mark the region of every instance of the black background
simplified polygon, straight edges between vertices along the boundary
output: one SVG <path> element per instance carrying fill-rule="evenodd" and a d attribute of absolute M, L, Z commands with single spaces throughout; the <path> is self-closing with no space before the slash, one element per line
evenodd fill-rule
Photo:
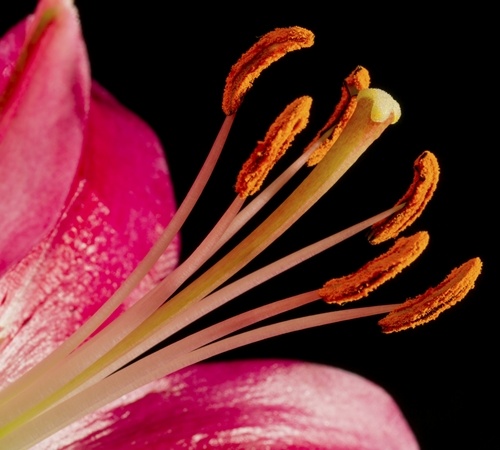
<path fill-rule="evenodd" d="M 429 230 L 432 244 L 411 269 L 360 304 L 399 302 L 439 282 L 453 267 L 478 254 L 484 261 L 484 271 L 475 290 L 463 302 L 427 326 L 396 335 L 382 336 L 373 318 L 297 333 L 230 353 L 223 358 L 293 358 L 337 366 L 360 374 L 383 386 L 396 399 L 424 449 L 464 448 L 487 449 L 495 447 L 495 413 L 498 400 L 496 326 L 498 298 L 493 286 L 498 275 L 493 211 L 498 203 L 496 183 L 497 122 L 496 80 L 492 68 L 493 34 L 486 21 L 488 14 L 479 7 L 440 13 L 422 2 L 385 10 L 372 6 L 360 9 L 359 5 L 332 5 L 328 11 L 313 0 L 298 8 L 284 3 L 221 5 L 214 1 L 200 7 L 192 4 L 169 6 L 166 14 L 158 1 L 144 0 L 137 2 L 77 1 L 94 77 L 127 106 L 150 123 L 164 143 L 178 199 L 186 193 L 223 119 L 220 104 L 224 81 L 231 65 L 259 36 L 276 27 L 298 25 L 312 29 L 316 35 L 315 47 L 291 54 L 263 74 L 245 100 L 212 183 L 197 212 L 183 231 L 183 254 L 189 254 L 232 199 L 236 172 L 277 114 L 297 96 L 308 94 L 314 98 L 311 124 L 297 144 L 306 143 L 331 113 L 343 79 L 358 63 L 370 69 L 373 85 L 389 91 L 402 105 L 403 116 L 398 124 L 390 128 L 322 201 L 258 260 L 253 268 L 391 206 L 405 190 L 412 177 L 412 162 L 425 148 L 433 151 L 440 161 L 442 174 L 438 191 L 421 219 L 409 231 Z M 384 249 L 371 247 L 360 235 L 240 299 L 234 309 L 316 288 L 328 279 L 351 272 Z M 1 6 L 0 27 L 2 32 L 33 9 L 35 2 L 25 0 Z M 315 310 L 328 310 L 320 304 Z"/>

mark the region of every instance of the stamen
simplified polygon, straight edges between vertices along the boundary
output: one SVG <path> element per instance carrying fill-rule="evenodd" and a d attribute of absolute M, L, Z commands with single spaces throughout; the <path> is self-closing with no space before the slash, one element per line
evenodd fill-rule
<path fill-rule="evenodd" d="M 328 303 L 333 303 L 342 304 L 360 299 L 364 297 L 387 281 L 393 278 L 405 268 L 418 258 L 423 251 L 427 246 L 429 240 L 429 236 L 427 232 L 420 232 L 408 238 L 401 238 L 393 245 L 389 251 L 369 262 L 356 272 L 343 277 L 330 280 L 319 291 L 319 295 Z"/>
<path fill-rule="evenodd" d="M 344 81 L 341 91 L 341 98 L 327 122 L 306 149 L 306 153 L 318 140 L 326 131 L 331 130 L 330 137 L 324 141 L 313 153 L 307 162 L 308 166 L 314 166 L 321 160 L 341 134 L 347 123 L 353 114 L 357 104 L 357 96 L 358 92 L 369 87 L 370 83 L 370 79 L 368 71 L 363 66 L 358 66 Z"/>
<path fill-rule="evenodd" d="M 312 104 L 312 97 L 304 96 L 297 99 L 286 107 L 271 126 L 268 131 L 263 141 L 258 142 L 257 146 L 250 157 L 244 164 L 238 176 L 236 186 L 236 192 L 243 198 L 253 194 L 258 191 L 269 172 L 276 163 L 283 155 L 294 140 L 295 136 L 305 128 L 308 122 L 310 109 Z"/>
<path fill-rule="evenodd" d="M 318 314 L 298 319 L 293 319 L 241 333 L 183 354 L 179 354 L 177 358 L 169 358 L 164 355 L 169 353 L 169 347 L 164 348 L 117 372 L 88 389 L 69 398 L 25 424 L 14 430 L 8 435 L 1 439 L 2 448 L 29 448 L 38 442 L 100 407 L 156 379 L 219 354 L 269 338 L 301 330 L 384 313 L 393 309 L 395 305 L 382 305 L 373 307 L 359 308 Z M 233 319 L 238 320 L 238 316 Z"/>
<path fill-rule="evenodd" d="M 399 106 L 388 93 L 377 90 L 369 89 L 363 91 L 364 96 L 358 95 L 359 105 L 341 137 L 335 144 L 336 150 L 328 153 L 296 190 L 259 226 L 244 240 L 197 279 L 171 299 L 125 337 L 117 339 L 117 335 L 109 339 L 112 349 L 104 351 L 104 355 L 96 348 L 97 360 L 92 355 L 92 361 L 77 361 L 77 365 L 58 375 L 55 379 L 58 383 L 67 375 L 62 387 L 56 387 L 56 392 L 42 384 L 36 384 L 38 391 L 35 396 L 34 407 L 23 412 L 19 411 L 19 416 L 2 430 L 5 436 L 26 421 L 73 393 L 83 384 L 112 364 L 132 349 L 140 349 L 155 333 L 173 320 L 175 316 L 207 296 L 244 266 L 268 246 L 306 212 L 320 197 L 324 195 L 382 132 L 386 128 L 398 118 L 400 113 Z M 54 370 L 61 368 L 54 366 Z M 235 118 L 231 116 L 226 119 Z"/>
<path fill-rule="evenodd" d="M 222 108 L 225 114 L 229 116 L 235 113 L 241 104 L 244 96 L 260 73 L 271 64 L 279 59 L 289 52 L 303 48 L 311 47 L 314 42 L 314 34 L 309 30 L 299 27 L 291 27 L 289 28 L 278 28 L 262 36 L 257 43 L 241 56 L 239 60 L 233 65 L 227 78 L 223 96 Z"/>
<path fill-rule="evenodd" d="M 128 351 L 102 370 L 95 373 L 81 384 L 73 384 L 71 391 L 72 395 L 126 365 L 143 353 L 191 323 L 258 285 L 367 228 L 382 218 L 395 212 L 393 208 L 377 215 L 293 253 L 237 280 L 205 298 L 203 302 L 197 304 L 180 314 L 172 321 L 160 329 L 139 346 Z M 98 335 L 87 342 L 49 372 L 40 378 L 38 387 L 32 386 L 16 396 L 12 404 L 3 404 L 0 413 L 0 423 L 4 426 L 24 411 L 28 411 L 18 424 L 28 417 L 33 417 L 45 408 L 36 408 L 36 404 L 52 394 L 75 376 L 73 368 L 91 364 L 117 341 L 123 337 L 118 335 L 116 329 L 130 331 L 130 321 L 123 316 L 129 315 L 135 320 L 143 315 L 142 307 L 133 306 L 130 310 L 119 317 Z M 318 299 L 317 291 L 314 291 L 301 298 L 300 304 Z M 166 285 L 174 284 L 173 290 L 177 281 L 175 276 L 170 278 Z M 278 304 L 265 307 L 275 310 Z M 156 295 L 159 289 L 154 289 L 150 295 Z M 258 313 L 261 321 L 265 315 Z M 143 321 L 138 319 L 136 326 Z M 140 302 L 144 302 L 149 294 Z M 0 430 L 0 440 L 3 435 Z"/>
<path fill-rule="evenodd" d="M 467 293 L 474 287 L 475 282 L 481 271 L 482 265 L 480 258 L 473 258 L 451 272 L 444 281 L 434 288 L 430 288 L 424 293 L 412 299 L 408 300 L 394 310 L 378 322 L 384 333 L 396 332 L 421 325 L 435 319 L 445 310 L 451 307 L 464 298 Z"/>
<path fill-rule="evenodd" d="M 434 154 L 429 151 L 425 151 L 417 159 L 414 164 L 414 176 L 413 181 L 407 192 L 397 203 L 397 205 L 405 203 L 405 206 L 396 214 L 374 225 L 369 238 L 370 243 L 377 244 L 395 237 L 414 222 L 420 215 L 430 200 L 436 188 L 439 177 L 439 167 L 438 162 Z"/>

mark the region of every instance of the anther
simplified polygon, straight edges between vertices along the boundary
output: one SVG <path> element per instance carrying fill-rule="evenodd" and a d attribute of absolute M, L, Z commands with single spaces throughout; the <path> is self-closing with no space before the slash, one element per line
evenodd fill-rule
<path fill-rule="evenodd" d="M 259 142 L 250 157 L 244 164 L 238 176 L 236 186 L 236 190 L 239 195 L 244 198 L 257 192 L 260 188 L 264 180 L 276 162 L 281 158 L 293 141 L 296 135 L 304 129 L 308 122 L 310 109 L 312 104 L 312 97 L 305 96 L 297 99 L 286 107 L 284 111 L 276 119 L 267 132 L 264 140 Z"/>
<path fill-rule="evenodd" d="M 388 333 L 400 331 L 410 328 L 414 328 L 435 319 L 445 310 L 451 307 L 464 298 L 469 291 L 474 287 L 475 282 L 481 271 L 482 263 L 479 258 L 473 258 L 451 272 L 444 281 L 437 286 L 429 289 L 424 293 L 412 299 L 408 300 L 392 311 L 385 317 L 378 322 L 384 333 Z"/>
<path fill-rule="evenodd" d="M 240 58 L 232 67 L 226 81 L 223 97 L 222 109 L 227 116 L 234 114 L 240 106 L 244 96 L 260 73 L 271 64 L 290 52 L 296 50 L 312 46 L 314 42 L 314 34 L 310 31 L 304 28 L 298 27 L 290 27 L 288 28 L 278 28 L 266 34 L 244 54 Z"/>
<path fill-rule="evenodd" d="M 423 251 L 427 246 L 429 240 L 429 236 L 427 232 L 419 232 L 414 235 L 407 238 L 400 238 L 395 243 L 387 252 L 367 263 L 355 273 L 328 281 L 318 293 L 327 303 L 334 303 L 341 304 L 361 299 L 380 286 L 387 281 L 393 278 L 405 268 L 418 258 Z"/>
<path fill-rule="evenodd" d="M 436 157 L 430 151 L 426 151 L 418 157 L 414 164 L 414 177 L 411 185 L 405 194 L 395 205 L 406 204 L 403 208 L 395 214 L 374 225 L 368 240 L 374 245 L 395 237 L 402 231 L 411 225 L 421 214 L 432 197 L 437 185 L 439 177 L 439 166 Z"/>
<path fill-rule="evenodd" d="M 322 159 L 340 135 L 355 110 L 357 103 L 357 95 L 360 90 L 368 88 L 370 84 L 370 79 L 368 71 L 363 66 L 358 66 L 344 81 L 341 91 L 341 97 L 332 114 L 326 123 L 306 149 L 306 151 L 317 142 L 324 133 L 331 129 L 330 137 L 323 142 L 312 154 L 307 162 L 308 166 L 314 166 Z"/>

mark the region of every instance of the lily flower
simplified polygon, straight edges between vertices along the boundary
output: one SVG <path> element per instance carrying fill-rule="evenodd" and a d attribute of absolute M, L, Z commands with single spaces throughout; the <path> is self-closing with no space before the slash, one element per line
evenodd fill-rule
<path fill-rule="evenodd" d="M 394 401 L 382 389 L 354 374 L 318 365 L 286 361 L 257 361 L 193 365 L 233 348 L 292 331 L 355 318 L 389 313 L 380 323 L 384 332 L 395 332 L 424 323 L 463 298 L 478 277 L 482 265 L 477 257 L 454 270 L 439 286 L 404 304 L 344 309 L 258 327 L 259 322 L 315 301 L 342 304 L 360 299 L 411 264 L 424 250 L 430 237 L 424 232 L 397 239 L 391 248 L 353 274 L 328 281 L 322 288 L 270 303 L 212 325 L 154 351 L 158 344 L 241 294 L 297 264 L 372 226 L 371 243 L 392 239 L 413 223 L 432 196 L 439 174 L 436 157 L 425 151 L 414 164 L 415 178 L 408 191 L 395 206 L 238 279 L 238 272 L 276 240 L 324 195 L 384 130 L 399 119 L 400 107 L 388 93 L 370 88 L 367 70 L 358 66 L 345 82 L 340 101 L 330 119 L 296 161 L 261 192 L 266 176 L 307 124 L 312 101 L 307 95 L 292 102 L 275 121 L 236 178 L 236 198 L 200 246 L 178 266 L 178 232 L 202 193 L 245 96 L 259 74 L 287 53 L 311 46 L 315 36 L 301 27 L 277 29 L 264 36 L 231 68 L 223 98 L 225 120 L 204 165 L 187 196 L 177 210 L 162 147 L 152 130 L 91 79 L 76 9 L 70 0 L 40 0 L 35 13 L 0 39 L 0 168 L 1 174 L 0 313 L 0 448 L 205 448 L 209 447 L 268 448 L 419 448 L 415 438 Z M 251 232 L 224 255 L 220 254 L 296 172 L 308 165 L 315 167 L 294 192 Z"/>

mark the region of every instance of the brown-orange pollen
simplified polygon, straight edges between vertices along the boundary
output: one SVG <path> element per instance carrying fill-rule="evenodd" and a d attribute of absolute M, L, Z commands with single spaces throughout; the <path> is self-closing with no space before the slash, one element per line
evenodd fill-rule
<path fill-rule="evenodd" d="M 408 300 L 392 311 L 385 317 L 378 322 L 384 333 L 388 333 L 395 332 L 415 327 L 433 320 L 437 317 L 445 310 L 451 307 L 464 298 L 469 291 L 473 288 L 482 268 L 482 261 L 478 258 L 473 258 L 452 271 L 445 280 L 435 287 L 429 289 L 424 293 L 412 299 Z"/>
<path fill-rule="evenodd" d="M 373 225 L 369 240 L 374 245 L 395 237 L 402 231 L 408 227 L 419 217 L 430 200 L 435 191 L 439 177 L 439 167 L 438 162 L 434 154 L 429 151 L 424 151 L 417 159 L 414 164 L 414 176 L 412 184 L 404 195 L 395 205 L 405 204 L 403 208 L 395 214 Z"/>
<path fill-rule="evenodd" d="M 304 129 L 308 122 L 310 109 L 312 104 L 312 97 L 304 96 L 297 99 L 286 107 L 270 127 L 263 141 L 259 141 L 253 152 L 249 158 L 244 164 L 238 176 L 235 189 L 238 194 L 243 198 L 253 194 L 258 191 L 269 172 L 277 161 L 281 158 L 293 141 L 296 135 Z"/>
<path fill-rule="evenodd" d="M 314 42 L 314 34 L 307 29 L 295 26 L 287 28 L 278 28 L 266 34 L 244 54 L 240 58 L 232 67 L 227 78 L 223 96 L 222 109 L 227 116 L 234 114 L 240 106 L 244 96 L 251 87 L 253 83 L 263 70 L 286 54 L 292 51 L 312 46 Z"/>
<path fill-rule="evenodd" d="M 326 123 L 308 146 L 305 151 L 307 151 L 329 130 L 330 136 L 322 142 L 309 158 L 307 162 L 308 166 L 313 166 L 320 162 L 321 160 L 339 137 L 355 110 L 357 103 L 357 95 L 360 90 L 368 88 L 370 84 L 370 79 L 368 71 L 363 66 L 358 66 L 344 81 L 341 91 L 341 97 L 332 114 Z"/>
<path fill-rule="evenodd" d="M 342 304 L 360 299 L 364 297 L 387 281 L 393 278 L 405 268 L 418 258 L 428 245 L 429 240 L 429 236 L 427 232 L 419 232 L 414 235 L 407 238 L 400 238 L 395 243 L 387 252 L 367 263 L 355 273 L 343 277 L 330 280 L 318 292 L 320 297 L 328 303 Z"/>

